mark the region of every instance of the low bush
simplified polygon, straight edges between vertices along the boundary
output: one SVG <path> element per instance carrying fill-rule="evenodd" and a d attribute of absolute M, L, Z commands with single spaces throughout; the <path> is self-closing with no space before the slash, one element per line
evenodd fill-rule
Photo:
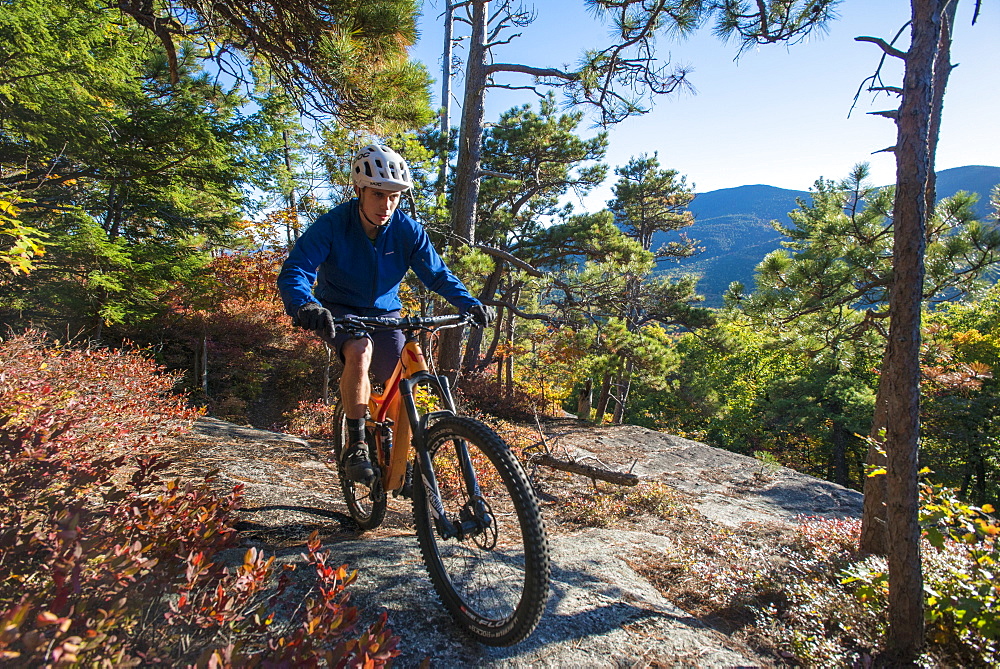
<path fill-rule="evenodd" d="M 765 528 L 717 529 L 710 533 L 691 527 L 670 551 L 640 553 L 632 566 L 655 584 L 668 598 L 709 625 L 735 637 L 786 665 L 813 667 L 842 666 L 874 666 L 887 632 L 888 582 L 886 558 L 857 553 L 861 521 L 803 518 L 792 536 L 769 533 Z M 920 666 L 949 667 L 994 667 L 1000 654 L 997 632 L 999 582 L 994 576 L 999 558 L 996 539 L 1000 531 L 989 507 L 979 508 L 960 501 L 952 491 L 929 484 L 924 486 L 921 517 L 924 526 L 923 557 L 927 643 Z"/>
<path fill-rule="evenodd" d="M 978 507 L 961 500 L 955 491 L 933 483 L 923 483 L 921 490 L 921 523 L 923 527 L 922 557 L 925 610 L 929 652 L 944 659 L 950 664 L 965 666 L 996 666 L 996 658 L 1000 656 L 1000 581 L 996 576 L 1000 563 L 1000 525 L 989 515 L 994 509 L 989 505 Z M 888 600 L 888 570 L 884 560 L 873 558 L 855 565 L 846 572 L 844 582 L 852 586 L 855 596 L 864 603 L 871 615 L 886 609 Z"/>
<path fill-rule="evenodd" d="M 463 375 L 459 388 L 462 402 L 468 412 L 477 410 L 502 419 L 526 421 L 533 419 L 536 414 L 546 415 L 559 406 L 550 399 L 545 399 L 537 387 L 529 383 L 516 382 L 511 388 L 498 382 L 494 374 L 487 372 Z"/>
<path fill-rule="evenodd" d="M 103 350 L 79 350 L 47 344 L 37 333 L 0 340 L 0 534 L 0 566 L 8 576 L 0 584 L 0 663 L 21 666 L 131 666 L 153 664 L 215 666 L 379 666 L 395 656 L 397 640 L 385 626 L 385 617 L 359 635 L 357 610 L 349 605 L 346 588 L 355 577 L 320 550 L 317 536 L 310 537 L 304 559 L 317 573 L 309 600 L 291 610 L 284 603 L 289 574 L 275 574 L 273 559 L 251 549 L 234 569 L 223 565 L 237 543 L 232 517 L 241 500 L 240 489 L 219 498 L 207 485 L 160 480 L 167 463 L 156 451 L 159 444 L 171 431 L 183 429 L 198 414 L 170 391 L 174 380 L 138 354 Z"/>
<path fill-rule="evenodd" d="M 336 409 L 336 405 L 327 405 L 321 402 L 308 402 L 304 401 L 299 403 L 295 409 L 284 416 L 284 431 L 309 439 L 328 440 L 334 438 L 334 414 Z"/>
<path fill-rule="evenodd" d="M 664 484 L 653 482 L 642 482 L 635 486 L 625 487 L 616 487 L 609 491 L 576 492 L 566 497 L 561 503 L 557 512 L 561 520 L 580 526 L 595 527 L 609 527 L 617 525 L 622 519 L 648 514 L 663 518 L 682 512 L 685 508 L 676 492 Z"/>

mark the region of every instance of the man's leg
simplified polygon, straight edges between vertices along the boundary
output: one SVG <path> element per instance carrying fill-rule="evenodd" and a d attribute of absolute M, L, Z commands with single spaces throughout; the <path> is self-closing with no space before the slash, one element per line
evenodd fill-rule
<path fill-rule="evenodd" d="M 359 339 L 350 339 L 343 344 L 341 351 L 344 361 L 344 366 L 340 382 L 341 399 L 344 404 L 345 412 L 348 419 L 365 419 L 371 388 L 369 377 L 369 369 L 371 364 L 373 347 L 371 340 L 366 337 Z"/>
<path fill-rule="evenodd" d="M 343 403 L 348 431 L 348 449 L 345 455 L 345 469 L 348 476 L 353 480 L 371 485 L 374 473 L 368 454 L 368 450 L 365 440 L 365 419 L 371 388 L 368 374 L 371 363 L 373 346 L 371 341 L 366 337 L 345 341 L 341 348 L 344 365 L 340 383 L 341 399 Z"/>

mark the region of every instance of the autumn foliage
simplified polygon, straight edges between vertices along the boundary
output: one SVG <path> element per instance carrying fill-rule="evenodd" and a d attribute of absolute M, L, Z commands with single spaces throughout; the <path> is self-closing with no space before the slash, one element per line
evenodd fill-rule
<path fill-rule="evenodd" d="M 166 297 L 167 308 L 150 329 L 136 333 L 134 337 L 156 345 L 159 357 L 172 369 L 183 370 L 183 382 L 197 400 L 205 404 L 213 416 L 237 422 L 268 426 L 282 423 L 284 414 L 294 409 L 300 401 L 319 399 L 321 394 L 322 376 L 328 361 L 325 347 L 314 335 L 293 325 L 285 313 L 274 281 L 284 256 L 283 252 L 263 251 L 258 253 L 236 253 L 219 256 L 211 260 L 199 284 L 179 285 Z"/>
<path fill-rule="evenodd" d="M 156 664 L 171 666 L 379 666 L 395 655 L 397 640 L 385 626 L 385 617 L 359 635 L 357 609 L 349 605 L 346 588 L 355 577 L 323 551 L 313 535 L 302 558 L 316 573 L 311 598 L 286 606 L 290 564 L 277 575 L 273 558 L 251 548 L 232 568 L 236 540 L 232 514 L 242 499 L 239 487 L 221 498 L 207 485 L 160 479 L 169 462 L 159 453 L 171 432 L 184 429 L 198 413 L 171 391 L 175 381 L 142 355 L 118 351 L 77 349 L 51 344 L 34 332 L 0 341 L 0 559 L 5 576 L 0 586 L 0 663 L 21 666 L 128 666 Z"/>

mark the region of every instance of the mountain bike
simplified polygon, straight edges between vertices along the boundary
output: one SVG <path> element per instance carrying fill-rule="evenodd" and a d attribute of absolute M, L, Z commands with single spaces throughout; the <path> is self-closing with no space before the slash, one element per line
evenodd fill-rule
<path fill-rule="evenodd" d="M 383 391 L 371 395 L 365 433 L 376 477 L 370 486 L 348 478 L 342 458 L 349 444 L 342 402 L 335 410 L 334 447 L 343 494 L 352 518 L 365 531 L 379 526 L 385 517 L 388 495 L 410 497 L 421 554 L 434 587 L 446 609 L 466 632 L 484 645 L 510 646 L 526 638 L 539 623 L 548 597 L 550 573 L 549 549 L 539 503 L 525 471 L 501 437 L 481 421 L 458 414 L 447 377 L 430 373 L 417 335 L 467 325 L 468 316 L 449 316 L 400 318 L 334 317 L 335 325 L 359 336 L 379 328 L 401 329 L 406 337 L 401 357 Z"/>

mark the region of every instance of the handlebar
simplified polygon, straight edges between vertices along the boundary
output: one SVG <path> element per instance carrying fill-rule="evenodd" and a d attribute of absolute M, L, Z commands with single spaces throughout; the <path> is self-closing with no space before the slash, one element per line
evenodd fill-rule
<path fill-rule="evenodd" d="M 406 331 L 446 329 L 463 326 L 471 322 L 471 314 L 454 314 L 441 316 L 425 317 L 411 317 L 399 318 L 354 316 L 334 317 L 333 322 L 338 327 L 365 329 L 398 329 Z"/>

